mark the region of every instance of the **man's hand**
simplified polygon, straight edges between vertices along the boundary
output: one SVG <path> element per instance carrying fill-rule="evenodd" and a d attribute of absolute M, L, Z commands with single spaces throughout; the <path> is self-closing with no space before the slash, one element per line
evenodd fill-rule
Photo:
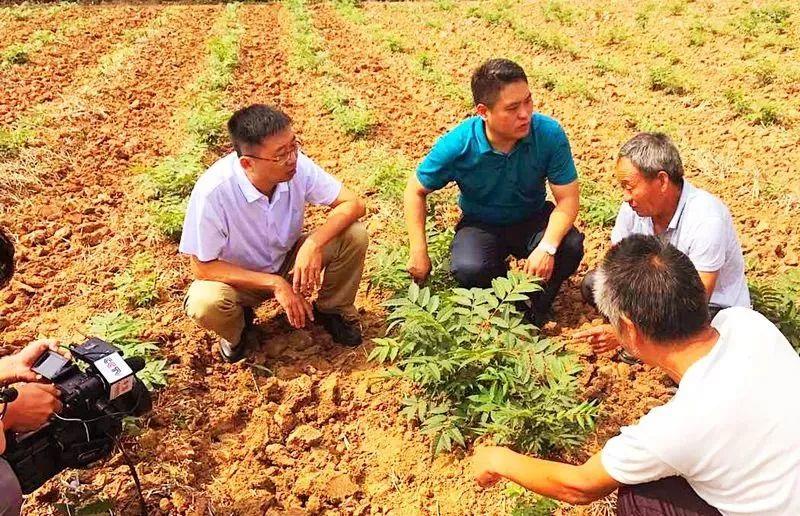
<path fill-rule="evenodd" d="M 313 309 L 310 303 L 302 295 L 297 293 L 287 281 L 283 280 L 274 288 L 274 296 L 286 313 L 290 324 L 295 328 L 301 328 L 305 326 L 307 320 L 314 321 Z"/>
<path fill-rule="evenodd" d="M 321 284 L 320 280 L 323 263 L 323 255 L 321 247 L 317 245 L 311 237 L 307 237 L 298 250 L 292 273 L 293 277 L 293 288 L 295 293 L 309 295 L 315 291 Z"/>
<path fill-rule="evenodd" d="M 427 251 L 416 252 L 412 251 L 408 264 L 407 269 L 412 278 L 416 283 L 421 284 L 426 281 L 432 269 L 431 261 Z"/>
<path fill-rule="evenodd" d="M 575 333 L 573 337 L 578 339 L 585 340 L 590 344 L 595 352 L 600 353 L 615 349 L 620 346 L 613 328 L 610 324 L 605 324 L 600 326 L 595 327 Z"/>
<path fill-rule="evenodd" d="M 41 379 L 40 375 L 34 373 L 31 369 L 35 362 L 45 351 L 50 350 L 55 352 L 59 352 L 58 342 L 54 340 L 48 339 L 46 340 L 38 340 L 30 343 L 17 353 L 4 357 L 0 361 L 0 385 L 8 384 L 18 382 L 35 382 Z"/>
<path fill-rule="evenodd" d="M 475 479 L 482 488 L 490 487 L 500 481 L 503 477 L 498 471 L 498 464 L 503 460 L 502 456 L 506 453 L 507 449 L 502 447 L 492 446 L 480 446 L 476 447 L 471 461 Z"/>
<path fill-rule="evenodd" d="M 54 413 L 60 412 L 62 406 L 59 397 L 59 390 L 51 384 L 26 383 L 15 385 L 19 395 L 16 400 L 8 404 L 7 411 L 3 422 L 6 429 L 21 432 L 34 430 L 39 428 L 47 422 Z"/>
<path fill-rule="evenodd" d="M 526 274 L 537 277 L 546 282 L 551 278 L 554 265 L 554 257 L 538 247 L 537 247 L 530 255 L 526 261 L 523 270 Z"/>

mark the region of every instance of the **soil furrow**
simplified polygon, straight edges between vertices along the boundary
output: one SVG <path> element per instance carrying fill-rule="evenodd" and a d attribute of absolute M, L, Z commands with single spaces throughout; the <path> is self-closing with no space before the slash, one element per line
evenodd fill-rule
<path fill-rule="evenodd" d="M 30 61 L 0 69 L 0 88 L 4 93 L 0 102 L 0 125 L 8 125 L 23 116 L 32 106 L 53 100 L 76 79 L 76 73 L 85 68 L 94 66 L 103 55 L 120 42 L 125 40 L 126 32 L 146 24 L 158 15 L 162 8 L 158 6 L 89 6 L 80 10 L 68 10 L 64 15 L 56 40 L 30 56 Z"/>

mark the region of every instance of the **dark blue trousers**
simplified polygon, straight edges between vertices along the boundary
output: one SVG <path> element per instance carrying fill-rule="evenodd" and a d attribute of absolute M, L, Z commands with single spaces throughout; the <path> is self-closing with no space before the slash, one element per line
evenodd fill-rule
<path fill-rule="evenodd" d="M 480 287 L 484 288 L 489 287 L 493 278 L 506 275 L 507 269 L 506 258 L 511 255 L 518 259 L 526 259 L 542 240 L 550 215 L 555 207 L 551 202 L 547 202 L 543 210 L 531 219 L 513 225 L 499 226 L 463 219 L 458 224 L 452 246 L 451 271 L 456 281 L 464 288 Z M 577 270 L 583 256 L 583 248 L 584 235 L 573 226 L 560 244 L 556 253 L 552 277 L 544 286 L 543 291 L 534 293 L 531 297 L 535 313 L 540 314 L 548 313 L 562 283 Z"/>

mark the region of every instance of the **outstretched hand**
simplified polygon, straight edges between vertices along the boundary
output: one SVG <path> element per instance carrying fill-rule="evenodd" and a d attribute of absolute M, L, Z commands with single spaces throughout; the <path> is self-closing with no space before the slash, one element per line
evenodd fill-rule
<path fill-rule="evenodd" d="M 620 345 L 613 328 L 609 323 L 599 326 L 580 331 L 573 334 L 574 338 L 587 341 L 596 353 L 601 353 L 618 348 Z"/>

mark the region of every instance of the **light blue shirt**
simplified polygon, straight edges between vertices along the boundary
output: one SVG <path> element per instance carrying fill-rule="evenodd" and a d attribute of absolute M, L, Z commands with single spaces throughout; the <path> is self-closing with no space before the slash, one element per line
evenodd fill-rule
<path fill-rule="evenodd" d="M 274 273 L 278 271 L 289 252 L 301 236 L 306 203 L 329 206 L 339 196 L 342 184 L 303 154 L 299 152 L 296 173 L 289 181 L 278 184 L 270 199 L 258 191 L 248 179 L 234 152 L 215 162 L 198 180 L 190 197 L 179 249 L 183 253 L 196 256 L 202 263 L 219 259 L 252 271 Z"/>

